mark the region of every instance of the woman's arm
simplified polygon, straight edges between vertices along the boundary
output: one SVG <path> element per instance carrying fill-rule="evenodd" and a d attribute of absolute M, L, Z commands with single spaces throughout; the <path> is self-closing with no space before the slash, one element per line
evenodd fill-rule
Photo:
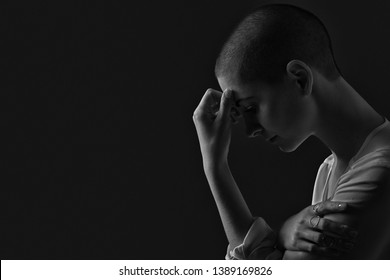
<path fill-rule="evenodd" d="M 241 244 L 253 221 L 253 217 L 231 173 L 227 162 L 217 164 L 205 164 L 204 167 L 206 176 L 212 193 L 218 209 L 225 232 L 230 245 L 230 246 L 235 247 Z"/>
<path fill-rule="evenodd" d="M 223 93 L 209 88 L 204 95 L 193 116 L 193 120 L 196 127 L 202 154 L 204 170 L 219 212 L 226 235 L 231 246 L 234 247 L 242 243 L 245 236 L 253 221 L 250 211 L 229 169 L 227 158 L 230 143 L 231 131 L 231 109 L 234 105 L 232 93 L 227 91 Z"/>

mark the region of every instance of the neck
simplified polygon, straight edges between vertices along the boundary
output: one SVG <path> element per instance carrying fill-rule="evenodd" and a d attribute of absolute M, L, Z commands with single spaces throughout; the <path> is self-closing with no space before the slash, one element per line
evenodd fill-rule
<path fill-rule="evenodd" d="M 316 128 L 313 134 L 319 138 L 332 152 L 335 156 L 338 162 L 343 162 L 347 164 L 350 160 L 359 150 L 369 133 L 375 128 L 383 123 L 383 117 L 379 114 L 342 78 L 340 78 L 336 81 L 332 82 L 321 80 L 317 83 L 316 100 L 318 107 L 318 116 L 316 122 Z"/>

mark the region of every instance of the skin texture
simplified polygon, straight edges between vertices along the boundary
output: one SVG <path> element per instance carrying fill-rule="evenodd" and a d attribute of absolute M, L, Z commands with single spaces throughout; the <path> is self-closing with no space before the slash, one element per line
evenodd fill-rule
<path fill-rule="evenodd" d="M 356 153 L 371 130 L 383 123 L 383 119 L 342 77 L 333 81 L 327 80 L 315 69 L 298 60 L 292 60 L 286 66 L 286 71 L 281 83 L 274 86 L 259 82 L 244 86 L 233 76 L 217 78 L 223 92 L 211 89 L 207 90 L 193 116 L 201 148 L 205 173 L 218 208 L 229 243 L 233 247 L 241 244 L 253 218 L 228 167 L 227 157 L 230 143 L 232 119 L 237 117 L 234 107 L 238 110 L 245 123 L 248 137 L 261 136 L 284 152 L 293 152 L 310 136 L 318 137 L 334 154 L 337 164 L 330 178 L 331 182 L 336 181 L 343 172 L 349 161 Z M 281 229 L 280 244 L 286 249 L 284 258 L 291 259 L 337 258 L 338 254 L 348 250 L 354 239 L 337 232 L 334 227 L 326 230 L 343 241 L 329 251 L 319 252 L 320 234 L 314 233 L 309 221 L 313 214 L 312 210 L 306 208 L 287 220 Z M 357 217 L 338 208 L 321 215 L 321 221 L 329 220 L 351 229 L 357 226 Z M 317 232 L 324 231 L 317 228 Z"/>

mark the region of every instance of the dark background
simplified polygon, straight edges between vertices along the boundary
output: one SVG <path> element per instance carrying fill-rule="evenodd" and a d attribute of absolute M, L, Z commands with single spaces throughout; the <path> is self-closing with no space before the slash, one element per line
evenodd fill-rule
<path fill-rule="evenodd" d="M 213 73 L 214 62 L 222 43 L 247 10 L 255 4 L 277 1 L 128 1 L 124 3 L 90 1 L 76 4 L 64 1 L 39 1 L 26 5 L 15 1 L 11 4 L 2 4 L 0 22 L 2 33 L 2 97 L 1 124 L 5 143 L 0 162 L 4 171 L 1 187 L 1 259 L 224 259 L 227 242 L 213 199 L 204 175 L 196 133 L 191 115 L 208 87 L 219 88 Z M 330 152 L 318 139 L 310 138 L 294 153 L 286 154 L 259 138 L 247 139 L 241 124 L 234 129 L 230 156 L 231 169 L 254 215 L 262 216 L 276 229 L 282 221 L 311 203 L 311 192 L 318 167 Z M 347 81 L 381 114 L 390 117 L 388 84 L 390 57 L 389 17 L 390 5 L 388 1 L 308 1 L 281 1 L 296 4 L 317 14 L 327 26 L 332 38 L 336 59 Z"/>

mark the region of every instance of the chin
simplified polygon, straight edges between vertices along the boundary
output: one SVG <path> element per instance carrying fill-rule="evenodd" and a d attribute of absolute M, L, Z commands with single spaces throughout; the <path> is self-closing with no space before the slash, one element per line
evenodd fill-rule
<path fill-rule="evenodd" d="M 299 147 L 289 147 L 279 146 L 279 148 L 282 152 L 289 153 L 293 152 Z"/>
<path fill-rule="evenodd" d="M 279 144 L 278 146 L 281 151 L 286 153 L 290 153 L 295 151 L 306 139 L 302 139 L 304 140 L 287 141 L 289 142 L 285 141 L 284 142 Z"/>

